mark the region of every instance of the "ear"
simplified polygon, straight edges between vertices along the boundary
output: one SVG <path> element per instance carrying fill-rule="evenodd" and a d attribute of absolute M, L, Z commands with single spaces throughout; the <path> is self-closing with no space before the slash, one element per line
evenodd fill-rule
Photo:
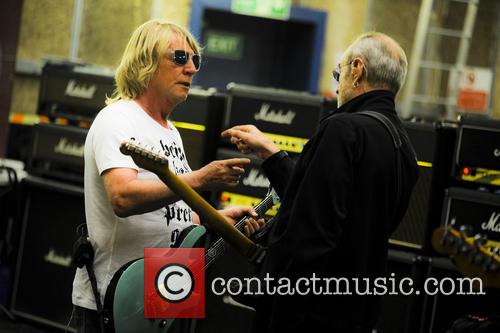
<path fill-rule="evenodd" d="M 353 59 L 351 66 L 351 72 L 353 80 L 353 82 L 359 83 L 362 79 L 364 66 L 365 66 L 363 61 L 361 58 L 357 57 Z"/>

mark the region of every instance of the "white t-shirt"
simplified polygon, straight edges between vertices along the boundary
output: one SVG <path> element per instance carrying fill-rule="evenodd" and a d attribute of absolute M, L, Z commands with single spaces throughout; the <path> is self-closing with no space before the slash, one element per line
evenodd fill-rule
<path fill-rule="evenodd" d="M 138 170 L 138 179 L 159 180 L 156 175 L 135 165 L 131 157 L 121 153 L 119 149 L 121 143 L 132 139 L 146 147 L 152 147 L 157 151 L 163 151 L 169 162 L 169 167 L 175 174 L 183 174 L 191 171 L 186 158 L 181 138 L 177 129 L 168 121 L 169 128 L 164 128 L 154 120 L 134 101 L 122 100 L 105 107 L 96 117 L 87 135 L 85 146 L 85 169 L 84 182 L 86 219 L 90 238 L 95 251 L 94 269 L 100 295 L 103 300 L 106 289 L 115 272 L 127 262 L 142 257 L 145 247 L 171 247 L 181 230 L 192 224 L 192 210 L 185 202 L 180 201 L 163 208 L 143 214 L 122 218 L 115 215 L 107 196 L 101 175 L 106 170 L 112 168 L 129 168 Z M 77 269 L 73 285 L 72 304 L 86 308 L 96 309 L 95 301 L 86 269 Z"/>

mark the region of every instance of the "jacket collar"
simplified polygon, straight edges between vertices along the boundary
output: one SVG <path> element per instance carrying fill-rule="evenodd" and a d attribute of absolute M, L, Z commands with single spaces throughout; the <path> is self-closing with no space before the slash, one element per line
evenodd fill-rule
<path fill-rule="evenodd" d="M 393 92 L 386 90 L 374 90 L 358 96 L 349 101 L 336 110 L 332 111 L 323 118 L 324 119 L 334 114 L 344 113 L 352 113 L 360 111 L 370 110 L 375 111 L 383 111 L 395 113 L 395 102 L 394 100 L 395 96 Z"/>

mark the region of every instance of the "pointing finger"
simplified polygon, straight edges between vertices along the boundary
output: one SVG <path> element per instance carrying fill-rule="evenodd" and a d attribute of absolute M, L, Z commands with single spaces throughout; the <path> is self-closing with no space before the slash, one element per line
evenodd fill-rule
<path fill-rule="evenodd" d="M 229 167 L 238 166 L 242 167 L 240 166 L 246 165 L 251 163 L 251 160 L 247 158 L 231 158 L 233 159 L 229 159 L 223 160 L 225 164 Z"/>

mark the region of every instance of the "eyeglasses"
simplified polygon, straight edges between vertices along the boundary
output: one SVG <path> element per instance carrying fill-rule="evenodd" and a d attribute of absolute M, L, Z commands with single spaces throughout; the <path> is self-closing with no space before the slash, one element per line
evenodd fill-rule
<path fill-rule="evenodd" d="M 341 66 L 339 63 L 337 66 L 332 72 L 333 78 L 338 82 L 339 82 L 340 76 L 340 71 L 341 67 L 348 66 L 346 65 L 351 65 L 353 61 L 350 61 L 350 62 L 343 65 Z"/>
<path fill-rule="evenodd" d="M 198 54 L 192 54 L 184 50 L 171 50 L 171 59 L 174 63 L 178 65 L 183 66 L 187 64 L 190 58 L 192 59 L 195 69 L 198 71 L 201 65 L 201 56 Z"/>

